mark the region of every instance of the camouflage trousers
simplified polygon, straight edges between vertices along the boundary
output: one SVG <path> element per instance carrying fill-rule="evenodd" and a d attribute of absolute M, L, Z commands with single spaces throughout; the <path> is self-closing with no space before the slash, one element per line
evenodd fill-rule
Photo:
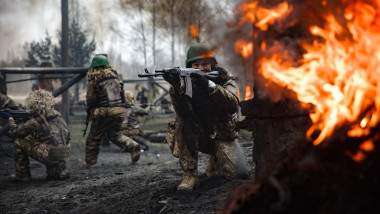
<path fill-rule="evenodd" d="M 120 115 L 116 115 L 104 117 L 100 117 L 92 120 L 90 131 L 86 141 L 86 155 L 85 160 L 87 164 L 96 164 L 98 155 L 100 150 L 100 143 L 104 135 L 106 134 L 108 139 L 115 144 L 120 147 L 124 151 L 129 152 L 134 141 L 130 138 L 122 134 L 121 125 L 124 119 L 123 114 L 118 114 Z"/>
<path fill-rule="evenodd" d="M 16 177 L 31 177 L 31 174 L 29 164 L 29 157 L 30 157 L 42 163 L 46 166 L 47 172 L 48 175 L 48 169 L 53 167 L 62 161 L 68 162 L 70 150 L 70 144 L 65 145 L 61 145 L 55 146 L 19 138 L 15 140 L 14 153 L 15 164 L 16 172 Z"/>
<path fill-rule="evenodd" d="M 191 121 L 182 120 L 177 118 L 175 135 L 176 139 L 175 141 L 177 145 L 175 145 L 178 154 L 181 167 L 184 172 L 191 172 L 197 170 L 198 160 L 198 152 L 209 154 L 209 161 L 206 170 L 211 171 L 215 174 L 222 176 L 230 180 L 235 179 L 248 179 L 250 175 L 250 166 L 246 157 L 241 147 L 236 138 L 224 138 L 217 133 L 215 137 L 209 134 L 214 133 L 211 124 L 199 123 L 195 123 Z"/>

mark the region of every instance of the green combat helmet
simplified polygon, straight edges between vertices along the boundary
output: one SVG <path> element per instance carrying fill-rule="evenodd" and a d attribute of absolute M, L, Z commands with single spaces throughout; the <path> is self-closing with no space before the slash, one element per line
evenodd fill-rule
<path fill-rule="evenodd" d="M 204 44 L 195 44 L 189 48 L 187 52 L 186 67 L 189 68 L 191 67 L 191 63 L 199 59 L 203 59 L 210 58 L 214 60 L 216 65 L 217 63 L 217 62 L 212 50 L 208 45 Z"/>
<path fill-rule="evenodd" d="M 97 55 L 92 59 L 91 68 L 93 68 L 101 66 L 108 66 L 109 64 L 107 57 L 103 55 Z"/>

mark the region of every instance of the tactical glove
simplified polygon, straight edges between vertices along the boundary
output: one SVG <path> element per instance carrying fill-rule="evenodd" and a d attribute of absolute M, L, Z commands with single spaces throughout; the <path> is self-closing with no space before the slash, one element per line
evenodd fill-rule
<path fill-rule="evenodd" d="M 210 80 L 217 84 L 219 84 L 223 82 L 227 79 L 228 75 L 228 74 L 227 70 L 221 67 L 215 66 L 216 67 L 212 69 L 215 71 L 218 71 L 218 76 L 216 77 L 210 77 Z"/>
<path fill-rule="evenodd" d="M 2 112 L 1 111 L 0 116 L 5 119 L 8 119 L 13 116 L 9 113 L 7 112 Z"/>
<path fill-rule="evenodd" d="M 197 85 L 203 90 L 208 90 L 209 86 L 209 80 L 203 75 L 196 73 L 191 73 L 190 75 L 194 80 L 194 82 L 193 83 Z"/>
<path fill-rule="evenodd" d="M 180 74 L 178 70 L 176 69 L 172 69 L 168 70 L 168 71 L 164 73 L 163 78 L 168 82 L 175 88 L 177 89 L 179 88 L 181 83 Z"/>

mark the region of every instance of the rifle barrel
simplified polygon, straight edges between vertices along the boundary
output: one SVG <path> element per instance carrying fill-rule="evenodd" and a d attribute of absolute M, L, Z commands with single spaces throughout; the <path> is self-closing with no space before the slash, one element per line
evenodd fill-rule
<path fill-rule="evenodd" d="M 156 73 L 154 74 L 138 74 L 138 77 L 141 77 L 139 78 L 144 77 L 154 77 L 164 75 L 161 73 Z"/>

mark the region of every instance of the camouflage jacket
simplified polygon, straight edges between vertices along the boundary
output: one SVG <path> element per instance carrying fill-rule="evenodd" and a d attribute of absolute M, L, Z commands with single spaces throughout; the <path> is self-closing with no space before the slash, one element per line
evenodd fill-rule
<path fill-rule="evenodd" d="M 45 136 L 46 136 L 46 131 L 42 125 L 38 120 L 39 115 L 35 117 L 33 117 L 25 122 L 25 123 L 18 125 L 15 120 L 9 120 L 9 124 L 11 133 L 17 138 L 24 138 L 30 141 L 36 141 L 41 142 L 41 138 Z M 68 132 L 66 128 L 67 127 L 60 127 L 67 133 L 61 133 L 57 135 L 60 137 L 64 135 L 65 135 L 65 140 L 64 138 L 65 143 L 68 143 L 68 135 L 67 137 Z M 53 110 L 53 111 L 49 113 L 46 117 L 60 117 L 60 115 L 57 111 Z M 67 126 L 65 122 L 63 126 Z"/>
<path fill-rule="evenodd" d="M 124 86 L 122 80 L 116 76 L 118 75 L 116 70 L 110 66 L 105 67 L 107 68 L 92 68 L 88 70 L 87 77 L 88 81 L 87 88 L 86 100 L 88 109 L 92 109 L 97 107 L 101 107 L 102 105 L 101 103 L 102 101 L 100 97 L 101 91 L 102 89 L 99 83 L 101 81 L 105 79 L 115 77 L 119 83 L 122 91 Z"/>

